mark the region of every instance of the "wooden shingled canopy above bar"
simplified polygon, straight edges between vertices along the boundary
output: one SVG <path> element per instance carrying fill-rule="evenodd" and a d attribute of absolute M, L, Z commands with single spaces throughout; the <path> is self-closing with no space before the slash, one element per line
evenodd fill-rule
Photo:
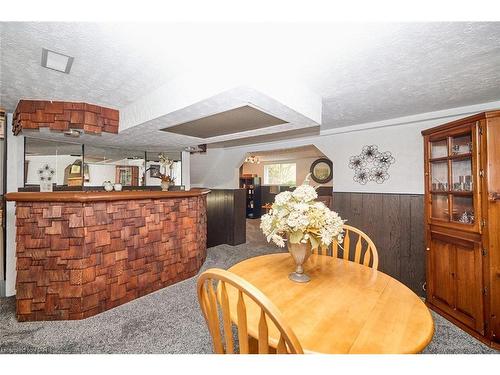
<path fill-rule="evenodd" d="M 13 132 L 16 136 L 24 130 L 38 130 L 41 128 L 47 128 L 53 131 L 63 132 L 72 129 L 78 129 L 89 134 L 98 134 L 104 132 L 117 134 L 119 125 L 119 111 L 117 110 L 85 103 L 66 102 L 58 101 L 26 100 L 20 100 L 13 116 Z"/>

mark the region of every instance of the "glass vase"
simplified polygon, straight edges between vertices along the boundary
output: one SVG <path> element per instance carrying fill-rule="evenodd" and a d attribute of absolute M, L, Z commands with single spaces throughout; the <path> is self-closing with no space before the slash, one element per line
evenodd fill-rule
<path fill-rule="evenodd" d="M 295 263 L 296 267 L 295 272 L 289 273 L 289 279 L 295 282 L 304 283 L 310 281 L 310 277 L 306 274 L 304 272 L 303 266 L 309 257 L 311 253 L 311 246 L 309 241 L 306 243 L 299 243 L 297 244 L 291 243 L 289 239 L 287 242 L 288 246 L 288 250 L 292 257 Z"/>

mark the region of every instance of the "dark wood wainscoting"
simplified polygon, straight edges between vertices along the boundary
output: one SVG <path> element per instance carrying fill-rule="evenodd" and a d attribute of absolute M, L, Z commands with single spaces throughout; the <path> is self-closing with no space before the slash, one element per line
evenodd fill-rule
<path fill-rule="evenodd" d="M 420 296 L 425 296 L 425 292 L 422 287 L 425 280 L 425 252 L 424 229 L 424 196 L 416 194 L 386 194 L 364 193 L 333 192 L 333 210 L 337 211 L 342 218 L 348 220 L 347 224 L 357 227 L 369 235 L 377 247 L 379 258 L 379 270 L 395 278 L 410 288 Z"/>
<path fill-rule="evenodd" d="M 207 198 L 207 247 L 213 247 L 221 244 L 238 245 L 246 242 L 246 189 L 212 189 Z"/>
<path fill-rule="evenodd" d="M 271 192 L 271 186 L 267 185 L 263 185 L 261 188 L 262 201 L 262 205 L 269 203 L 273 203 L 276 196 L 276 194 Z M 334 189 L 330 186 L 319 186 L 317 190 L 318 195 L 322 197 L 331 196 Z M 280 192 L 291 190 L 290 191 L 295 189 L 295 187 L 292 187 L 281 185 L 276 188 Z"/>

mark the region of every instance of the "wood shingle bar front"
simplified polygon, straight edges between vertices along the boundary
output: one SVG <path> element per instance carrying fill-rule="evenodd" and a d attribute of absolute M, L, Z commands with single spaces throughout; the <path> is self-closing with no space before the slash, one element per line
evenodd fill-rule
<path fill-rule="evenodd" d="M 36 100 L 20 100 L 14 113 L 13 118 L 13 134 L 17 135 L 24 130 L 38 130 L 41 128 L 47 128 L 52 131 L 62 132 L 72 129 L 79 129 L 86 133 L 93 134 L 99 134 L 103 132 L 118 134 L 119 125 L 119 111 L 114 109 L 98 106 L 93 104 L 55 101 Z"/>
<path fill-rule="evenodd" d="M 25 194 L 44 194 L 40 193 L 12 193 L 7 195 L 7 200 L 16 200 L 17 279 L 16 283 L 17 317 L 20 321 L 80 319 L 92 316 L 169 285 L 193 276 L 198 272 L 206 257 L 206 190 L 191 190 L 183 196 L 181 192 L 137 192 L 143 196 L 116 200 L 116 193 L 96 193 L 102 198 L 104 194 L 109 194 L 110 200 L 92 201 L 87 192 L 85 201 L 69 200 L 72 193 L 67 195 L 68 201 L 29 201 Z"/>

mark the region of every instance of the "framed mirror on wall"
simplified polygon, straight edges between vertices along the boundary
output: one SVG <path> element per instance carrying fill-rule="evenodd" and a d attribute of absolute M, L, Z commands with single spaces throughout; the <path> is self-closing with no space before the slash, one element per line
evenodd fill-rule
<path fill-rule="evenodd" d="M 318 183 L 323 184 L 327 183 L 331 181 L 333 177 L 333 165 L 330 159 L 325 158 L 321 158 L 314 161 L 311 165 L 310 169 L 311 177 L 314 181 Z"/>

